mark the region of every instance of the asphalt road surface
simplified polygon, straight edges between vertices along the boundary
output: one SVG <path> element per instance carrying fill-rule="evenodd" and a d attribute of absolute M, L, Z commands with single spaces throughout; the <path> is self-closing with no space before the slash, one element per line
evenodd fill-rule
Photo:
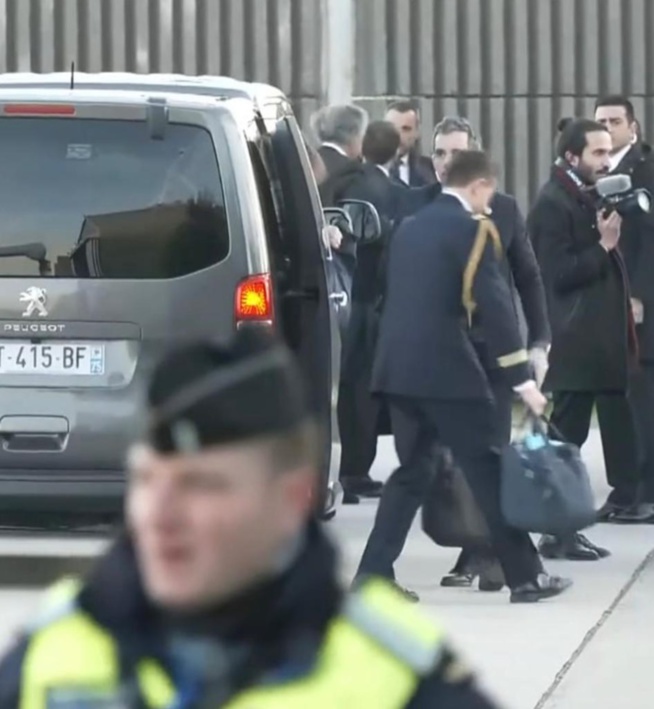
<path fill-rule="evenodd" d="M 632 709 L 652 709 L 650 675 L 652 671 L 654 614 L 654 525 L 633 527 L 599 525 L 589 531 L 590 538 L 612 549 L 613 555 L 609 559 L 592 563 L 550 562 L 550 571 L 572 577 L 576 585 L 561 598 L 531 606 L 510 606 L 507 591 L 487 595 L 476 590 L 440 589 L 439 579 L 451 566 L 457 552 L 436 547 L 415 526 L 397 567 L 399 581 L 419 592 L 426 612 L 443 620 L 457 646 L 479 671 L 484 684 L 509 709 L 612 709 L 623 706 Z M 19 626 L 29 619 L 38 602 L 41 587 L 61 575 L 86 569 L 106 543 L 102 539 L 59 536 L 45 537 L 0 535 L 0 647 L 5 647 Z M 344 507 L 327 527 L 343 547 L 343 578 L 348 581 L 355 569 L 373 519 L 376 503 L 367 501 L 360 505 Z M 594 477 L 598 501 L 606 495 L 599 438 L 595 431 L 583 454 Z M 372 476 L 383 480 L 397 464 L 391 439 L 383 439 Z"/>

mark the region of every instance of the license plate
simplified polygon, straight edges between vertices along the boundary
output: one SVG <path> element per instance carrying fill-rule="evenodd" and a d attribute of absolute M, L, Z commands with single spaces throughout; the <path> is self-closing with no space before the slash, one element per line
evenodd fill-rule
<path fill-rule="evenodd" d="M 0 344 L 0 374 L 40 374 L 63 375 L 79 375 L 94 376 L 103 375 L 105 370 L 105 353 L 103 345 L 78 344 L 24 344 L 6 343 Z"/>

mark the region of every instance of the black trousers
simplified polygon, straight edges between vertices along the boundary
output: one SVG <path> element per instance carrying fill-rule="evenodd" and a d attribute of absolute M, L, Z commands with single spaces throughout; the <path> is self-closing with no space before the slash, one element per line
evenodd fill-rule
<path fill-rule="evenodd" d="M 381 399 L 370 394 L 369 377 L 365 376 L 354 382 L 349 381 L 341 382 L 339 389 L 338 418 L 342 449 L 341 454 L 340 478 L 364 478 L 368 475 L 376 457 L 379 425 L 382 405 Z"/>
<path fill-rule="evenodd" d="M 494 414 L 496 426 L 496 445 L 500 448 L 510 442 L 512 430 L 512 413 L 514 398 L 514 393 L 512 389 L 507 383 L 501 371 L 491 370 L 488 374 L 494 400 Z M 491 557 L 490 548 L 465 547 L 459 556 L 451 573 L 466 573 L 470 570 L 469 565 L 474 556 L 485 558 Z"/>
<path fill-rule="evenodd" d="M 641 484 L 639 497 L 641 502 L 654 503 L 654 362 L 645 362 L 632 376 L 629 398 L 632 407 L 637 437 L 637 450 Z"/>
<path fill-rule="evenodd" d="M 353 302 L 347 333 L 343 344 L 341 382 L 339 387 L 338 412 L 339 428 L 342 448 L 341 455 L 340 478 L 364 478 L 368 475 L 376 457 L 378 433 L 382 406 L 381 400 L 370 393 L 370 384 L 375 345 L 377 316 L 372 304 Z"/>
<path fill-rule="evenodd" d="M 499 499 L 500 459 L 494 447 L 496 432 L 493 406 L 491 400 L 438 400 L 390 397 L 389 401 L 393 433 L 400 466 L 391 476 L 384 487 L 373 527 L 360 563 L 358 575 L 373 574 L 394 578 L 393 565 L 401 553 L 413 521 L 422 503 L 434 464 L 437 445 L 448 447 L 463 471 L 489 527 L 492 547 L 502 566 L 508 585 L 514 587 L 534 580 L 542 571 L 542 564 L 528 534 L 508 527 L 502 516 Z"/>
<path fill-rule="evenodd" d="M 565 440 L 580 447 L 585 443 L 588 437 L 592 415 L 593 406 L 596 405 L 608 484 L 613 488 L 609 499 L 616 504 L 631 505 L 636 500 L 640 479 L 637 452 L 636 432 L 632 408 L 626 395 L 621 393 L 563 392 L 554 392 L 553 397 L 553 406 L 551 422 Z M 552 432 L 553 438 L 557 434 Z"/>

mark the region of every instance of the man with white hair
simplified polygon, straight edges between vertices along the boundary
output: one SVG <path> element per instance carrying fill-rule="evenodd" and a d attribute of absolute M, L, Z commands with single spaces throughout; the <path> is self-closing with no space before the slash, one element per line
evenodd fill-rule
<path fill-rule="evenodd" d="M 360 497 L 377 497 L 381 495 L 382 484 L 369 476 L 367 466 L 354 466 L 349 462 L 355 457 L 352 442 L 359 428 L 355 410 L 351 403 L 355 390 L 360 384 L 362 375 L 361 334 L 367 331 L 372 311 L 371 292 L 372 288 L 369 257 L 371 251 L 376 249 L 375 245 L 365 245 L 357 249 L 357 262 L 352 287 L 352 306 L 347 333 L 344 337 L 338 415 L 345 453 L 342 460 L 340 473 L 345 504 L 357 504 Z M 319 187 L 322 201 L 324 206 L 337 206 L 340 200 L 355 199 L 376 203 L 374 184 L 362 161 L 363 140 L 369 121 L 367 111 L 352 104 L 326 106 L 314 114 L 311 121 L 313 131 L 320 144 L 319 152 L 327 172 L 327 177 Z"/>
<path fill-rule="evenodd" d="M 332 206 L 337 201 L 346 197 L 347 191 L 352 185 L 365 179 L 361 163 L 361 155 L 363 139 L 368 122 L 368 113 L 354 104 L 325 106 L 313 115 L 311 120 L 312 128 L 320 144 L 319 152 L 327 171 L 327 177 L 320 189 L 322 201 L 325 206 Z"/>

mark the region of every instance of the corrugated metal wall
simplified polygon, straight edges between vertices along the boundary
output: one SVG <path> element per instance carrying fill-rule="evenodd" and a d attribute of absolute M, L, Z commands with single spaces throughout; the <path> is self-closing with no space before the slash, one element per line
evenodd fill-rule
<path fill-rule="evenodd" d="M 504 165 L 506 187 L 516 193 L 524 205 L 548 171 L 556 121 L 563 115 L 589 113 L 596 94 L 619 90 L 633 96 L 646 134 L 654 135 L 654 71 L 646 72 L 654 63 L 654 0 L 353 0 L 357 19 L 355 93 L 376 117 L 383 113 L 387 97 L 412 96 L 420 101 L 427 136 L 436 120 L 446 113 L 464 113 L 479 126 L 488 147 Z M 291 96 L 304 123 L 322 96 L 321 38 L 321 0 L 0 0 L 0 71 L 67 69 L 73 59 L 81 70 L 177 71 L 187 73 L 219 73 L 277 84 Z"/>
<path fill-rule="evenodd" d="M 632 95 L 646 136 L 654 136 L 654 0 L 355 0 L 360 40 L 357 45 L 356 92 L 376 117 L 382 113 L 385 102 L 371 97 L 388 96 L 417 97 L 421 104 L 425 134 L 443 114 L 462 113 L 476 124 L 488 147 L 503 164 L 506 187 L 517 195 L 524 206 L 546 176 L 551 162 L 556 122 L 564 115 L 591 115 L 597 94 L 622 92 Z"/>
<path fill-rule="evenodd" d="M 74 59 L 79 70 L 92 71 L 107 70 L 149 72 L 211 73 L 267 82 L 279 86 L 293 98 L 299 113 L 307 115 L 318 106 L 321 93 L 321 41 L 320 0 L 0 0 L 0 71 L 48 71 L 68 69 Z"/>

